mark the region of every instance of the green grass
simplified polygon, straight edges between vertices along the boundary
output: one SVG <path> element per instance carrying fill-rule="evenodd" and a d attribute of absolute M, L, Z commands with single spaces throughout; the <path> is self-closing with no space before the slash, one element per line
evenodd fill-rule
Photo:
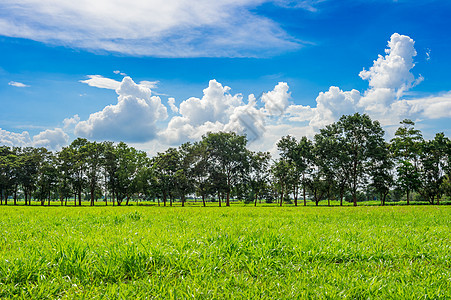
<path fill-rule="evenodd" d="M 143 298 L 268 299 L 324 298 L 341 299 L 451 299 L 451 206 L 335 207 L 221 207 L 151 207 L 145 206 L 123 207 L 45 207 L 1 206 L 0 211 L 0 298 L 45 298 L 128 299 Z"/>

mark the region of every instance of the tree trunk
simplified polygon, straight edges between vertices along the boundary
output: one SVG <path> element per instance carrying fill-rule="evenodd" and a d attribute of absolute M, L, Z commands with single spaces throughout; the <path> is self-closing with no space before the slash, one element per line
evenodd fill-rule
<path fill-rule="evenodd" d="M 255 196 L 255 200 L 254 205 L 256 208 L 258 199 L 258 195 L 256 192 Z"/>
<path fill-rule="evenodd" d="M 14 205 L 17 205 L 17 186 L 14 191 Z"/>
<path fill-rule="evenodd" d="M 81 203 L 81 192 L 82 192 L 80 188 L 79 192 L 78 197 L 79 206 L 83 205 Z"/>
<path fill-rule="evenodd" d="M 183 207 L 185 206 L 185 196 L 184 193 L 181 197 L 182 208 Z"/>
<path fill-rule="evenodd" d="M 28 195 L 26 191 L 24 189 L 25 203 L 25 207 L 27 204 L 28 198 L 27 197 Z"/>
<path fill-rule="evenodd" d="M 205 199 L 205 195 L 203 193 L 202 196 L 203 206 L 206 207 Z"/>
<path fill-rule="evenodd" d="M 95 194 L 94 189 L 91 188 L 90 195 L 91 201 L 90 205 L 93 206 L 94 206 L 94 198 Z"/>
<path fill-rule="evenodd" d="M 129 204 L 129 195 L 127 195 L 126 200 L 126 206 L 130 205 Z"/>
<path fill-rule="evenodd" d="M 409 199 L 410 197 L 409 198 L 410 194 L 410 190 L 408 188 L 407 190 L 407 205 L 411 204 L 410 203 Z"/>
<path fill-rule="evenodd" d="M 304 172 L 302 176 L 303 176 L 302 182 L 303 180 L 302 186 L 303 184 L 303 194 L 304 206 L 306 206 L 306 196 L 305 181 L 305 175 Z"/>
<path fill-rule="evenodd" d="M 163 193 L 163 203 L 164 205 L 162 206 L 166 206 L 167 196 L 165 190 Z"/>
<path fill-rule="evenodd" d="M 230 199 L 229 201 L 230 197 L 230 192 L 228 189 L 227 193 L 226 204 L 226 206 L 230 206 Z"/>
<path fill-rule="evenodd" d="M 298 189 L 296 186 L 294 189 L 295 193 L 294 191 L 294 198 L 295 206 L 298 206 L 297 200 L 298 196 Z"/>
<path fill-rule="evenodd" d="M 77 198 L 77 194 L 75 192 L 74 197 L 74 206 L 77 206 L 77 200 L 76 202 Z"/>
<path fill-rule="evenodd" d="M 221 207 L 221 198 L 220 193 L 218 190 L 218 195 L 219 207 Z"/>
<path fill-rule="evenodd" d="M 68 198 L 66 195 L 65 200 L 65 206 L 67 206 Z"/>

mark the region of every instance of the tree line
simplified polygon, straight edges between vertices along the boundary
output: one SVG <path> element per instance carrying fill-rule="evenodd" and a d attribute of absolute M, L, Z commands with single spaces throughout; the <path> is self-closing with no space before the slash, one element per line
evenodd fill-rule
<path fill-rule="evenodd" d="M 451 167 L 451 141 L 442 133 L 437 133 L 433 140 L 425 140 L 412 120 L 403 120 L 390 142 L 384 139 L 384 131 L 378 121 L 372 121 L 368 115 L 357 113 L 353 115 L 342 116 L 339 121 L 325 127 L 311 139 L 304 136 L 298 140 L 291 136 L 284 136 L 277 142 L 280 158 L 273 160 L 268 152 L 255 152 L 248 150 L 246 137 L 230 132 L 207 133 L 199 142 L 181 144 L 178 148 L 171 148 L 152 157 L 124 143 L 97 142 L 79 138 L 60 151 L 55 153 L 44 148 L 0 146 L 0 204 L 7 205 L 9 200 L 16 205 L 19 199 L 24 199 L 26 206 L 37 200 L 42 206 L 56 200 L 63 205 L 73 202 L 73 206 L 81 206 L 84 198 L 92 205 L 100 199 L 107 205 L 128 205 L 131 200 L 152 200 L 167 205 L 179 200 L 184 207 L 188 197 L 199 197 L 205 207 L 207 199 L 217 201 L 219 206 L 224 205 L 229 206 L 232 198 L 248 203 L 275 202 L 279 205 L 292 202 L 297 206 L 300 200 L 305 205 L 312 200 L 317 206 L 320 201 L 338 200 L 341 206 L 345 200 L 351 202 L 356 206 L 358 201 L 377 198 L 383 206 L 388 199 L 395 200 L 406 199 L 408 205 L 412 200 L 412 195 L 431 204 L 440 204 L 440 200 L 451 195 L 450 171 Z"/>

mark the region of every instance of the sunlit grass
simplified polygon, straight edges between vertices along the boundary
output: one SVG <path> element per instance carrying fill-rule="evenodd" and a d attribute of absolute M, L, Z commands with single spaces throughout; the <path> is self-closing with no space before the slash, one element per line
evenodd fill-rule
<path fill-rule="evenodd" d="M 27 298 L 206 298 L 269 298 L 273 299 L 316 298 L 356 298 L 403 299 L 408 298 L 442 299 L 451 298 L 451 206 L 342 207 L 296 207 L 206 207 L 179 208 L 138 206 L 81 208 L 67 207 L 9 207 L 1 207 L 0 226 L 0 298 L 16 297 Z"/>

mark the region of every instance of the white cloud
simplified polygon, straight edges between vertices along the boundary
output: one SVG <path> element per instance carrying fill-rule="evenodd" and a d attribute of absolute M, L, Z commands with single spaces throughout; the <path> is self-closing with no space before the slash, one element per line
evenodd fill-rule
<path fill-rule="evenodd" d="M 70 118 L 65 118 L 63 121 L 63 128 L 67 130 L 67 129 L 75 127 L 80 121 L 80 118 L 78 114 L 77 114 Z"/>
<path fill-rule="evenodd" d="M 75 128 L 75 134 L 97 140 L 104 140 L 104 139 L 116 141 L 143 142 L 151 140 L 155 137 L 157 131 L 156 122 L 167 118 L 167 109 L 161 102 L 160 98 L 156 96 L 152 96 L 152 91 L 148 88 L 137 84 L 129 77 L 124 77 L 116 91 L 118 95 L 118 104 L 107 106 L 101 111 L 91 114 L 88 120 L 79 122 Z"/>
<path fill-rule="evenodd" d="M 115 74 L 122 75 L 123 76 L 127 76 L 127 74 L 123 72 L 120 71 L 120 70 L 116 70 L 112 72 Z"/>
<path fill-rule="evenodd" d="M 149 1 L 139 0 L 121 1 L 99 0 L 80 0 L 76 2 L 67 0 L 3 0 L 0 4 L 0 35 L 30 39 L 46 43 L 67 46 L 96 51 L 104 51 L 135 55 L 146 55 L 164 57 L 190 57 L 207 56 L 211 57 L 260 56 L 298 48 L 302 43 L 291 37 L 275 22 L 265 17 L 257 15 L 253 10 L 264 3 L 271 2 L 287 7 L 296 7 L 312 10 L 316 1 L 282 1 L 260 0 L 220 0 L 216 1 L 204 0 L 193 1 L 183 0 L 157 0 Z"/>
<path fill-rule="evenodd" d="M 21 147 L 29 146 L 31 143 L 30 134 L 26 131 L 25 131 L 21 133 L 16 133 L 5 130 L 4 130 L 0 128 L 0 145 L 2 145 L 12 147 L 14 146 Z"/>
<path fill-rule="evenodd" d="M 10 81 L 8 84 L 8 85 L 21 88 L 27 87 L 31 87 L 30 86 L 23 83 L 14 81 Z"/>
<path fill-rule="evenodd" d="M 417 53 L 414 47 L 414 42 L 410 37 L 396 33 L 394 33 L 388 43 L 388 47 L 385 51 L 387 55 L 385 57 L 379 54 L 378 58 L 370 69 L 361 71 L 358 75 L 363 79 L 369 81 L 369 86 L 372 88 L 388 88 L 397 90 L 400 89 L 405 90 L 411 87 L 415 80 L 414 75 L 409 71 L 415 66 L 413 59 L 417 54 Z"/>
<path fill-rule="evenodd" d="M 343 91 L 336 87 L 330 87 L 328 92 L 321 92 L 316 100 L 316 107 L 292 105 L 287 110 L 290 121 L 307 121 L 316 130 L 337 120 L 342 114 L 351 114 L 355 112 L 367 113 L 371 117 L 380 121 L 384 126 L 398 124 L 403 118 L 422 115 L 427 118 L 428 107 L 433 101 L 429 99 L 406 100 L 402 99 L 406 91 L 423 81 L 423 76 L 416 77 L 411 71 L 414 66 L 414 58 L 417 54 L 414 46 L 414 42 L 410 37 L 394 33 L 389 40 L 385 56 L 380 55 L 369 70 L 364 70 L 358 75 L 363 79 L 369 81 L 369 87 L 362 95 L 358 90 Z M 443 106 L 443 97 L 440 97 L 440 105 Z M 432 106 L 438 107 L 438 104 Z"/>
<path fill-rule="evenodd" d="M 267 112 L 271 115 L 280 115 L 284 113 L 289 104 L 290 93 L 288 91 L 289 88 L 287 83 L 283 82 L 279 82 L 274 89 L 274 90 L 263 94 L 261 99 L 265 104 L 265 108 Z"/>
<path fill-rule="evenodd" d="M 159 81 L 140 81 L 139 84 L 140 85 L 144 87 L 146 87 L 150 89 L 154 89 L 158 87 Z"/>
<path fill-rule="evenodd" d="M 67 145 L 69 137 L 61 128 L 56 128 L 52 130 L 49 129 L 41 132 L 33 137 L 32 145 L 35 147 L 44 147 L 50 150 L 59 150 L 63 147 Z"/>
<path fill-rule="evenodd" d="M 451 92 L 448 92 L 442 95 L 426 97 L 417 99 L 399 101 L 397 104 L 399 112 L 404 110 L 404 113 L 413 116 L 417 116 L 433 120 L 443 118 L 451 118 Z"/>
<path fill-rule="evenodd" d="M 81 83 L 85 83 L 89 85 L 94 87 L 108 89 L 115 90 L 120 87 L 121 82 L 114 80 L 115 79 L 106 78 L 100 75 L 88 75 L 86 76 L 90 79 L 84 80 L 80 80 Z"/>
<path fill-rule="evenodd" d="M 314 130 L 317 130 L 335 121 L 344 114 L 351 114 L 356 112 L 356 105 L 361 97 L 360 93 L 356 90 L 347 91 L 343 91 L 337 87 L 331 86 L 327 92 L 321 92 L 316 99 L 317 105 L 314 107 L 299 105 L 291 105 L 287 110 L 290 121 L 303 122 L 307 121 Z"/>
<path fill-rule="evenodd" d="M 248 140 L 252 142 L 260 138 L 264 133 L 266 129 L 265 118 L 266 117 L 262 109 L 258 109 L 255 97 L 252 93 L 249 97 L 247 105 L 242 105 L 235 108 L 233 112 L 230 116 L 229 122 L 224 126 L 224 131 L 232 131 L 242 135 L 246 135 Z"/>
<path fill-rule="evenodd" d="M 0 128 L 0 145 L 3 145 L 11 147 L 26 147 L 30 146 L 37 147 L 44 147 L 50 150 L 59 150 L 68 143 L 69 137 L 61 128 L 49 129 L 45 130 L 41 132 L 36 135 L 31 139 L 29 134 L 26 130 L 21 133 L 16 133 L 4 130 Z"/>
<path fill-rule="evenodd" d="M 263 134 L 265 130 L 265 124 L 267 115 L 262 107 L 258 107 L 264 103 L 258 103 L 254 95 L 250 94 L 247 103 L 243 103 L 243 98 L 241 94 L 232 95 L 229 87 L 223 85 L 215 80 L 210 80 L 208 87 L 203 90 L 204 95 L 201 99 L 192 97 L 182 102 L 178 109 L 180 116 L 175 116 L 170 120 L 166 129 L 160 133 L 160 138 L 167 143 L 172 144 L 176 144 L 190 140 L 198 139 L 203 135 L 210 131 L 233 131 L 241 134 L 245 134 L 250 141 L 258 140 Z M 287 83 L 279 83 L 273 90 L 267 93 L 267 103 L 284 103 L 285 99 L 279 100 L 289 95 Z M 176 105 L 170 102 L 169 106 Z M 172 108 L 175 111 L 177 107 Z"/>
<path fill-rule="evenodd" d="M 168 98 L 168 103 L 170 107 L 173 112 L 178 113 L 179 109 L 178 108 L 175 104 L 175 98 L 171 97 Z"/>

